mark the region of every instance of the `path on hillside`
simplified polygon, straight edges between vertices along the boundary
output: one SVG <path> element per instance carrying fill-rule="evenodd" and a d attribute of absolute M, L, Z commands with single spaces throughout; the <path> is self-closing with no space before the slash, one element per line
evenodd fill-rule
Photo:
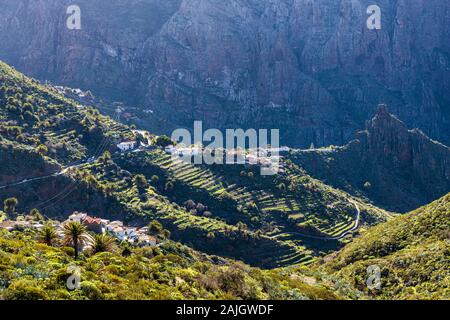
<path fill-rule="evenodd" d="M 70 170 L 73 169 L 78 168 L 86 164 L 92 163 L 98 160 L 101 156 L 100 154 L 100 156 L 91 158 L 81 163 L 77 162 L 68 166 L 62 167 L 62 169 L 60 170 L 44 176 L 32 178 L 28 178 L 21 181 L 15 182 L 1 186 L 0 185 L 0 190 L 5 189 L 11 187 L 17 186 L 35 181 L 42 180 L 62 175 L 66 173 Z M 121 154 L 133 152 L 134 153 L 139 152 L 144 150 L 136 149 L 135 149 L 126 152 L 122 152 Z"/>
<path fill-rule="evenodd" d="M 326 237 L 316 236 L 295 232 L 287 232 L 287 234 L 292 235 L 296 235 L 301 237 L 327 241 L 334 240 L 339 240 L 343 238 L 350 233 L 358 229 L 360 224 L 360 218 L 361 212 L 358 204 L 353 200 L 349 200 L 350 204 L 351 202 L 355 207 L 357 211 L 356 219 L 355 220 L 355 224 L 351 229 L 344 232 L 341 235 L 332 237 Z M 272 238 L 277 238 L 277 236 L 273 236 Z"/>
<path fill-rule="evenodd" d="M 54 177 L 65 174 L 68 170 L 80 167 L 85 164 L 90 163 L 98 159 L 92 160 L 92 159 L 81 163 L 68 166 L 62 168 L 62 170 L 57 171 L 51 174 L 39 177 L 31 178 L 22 180 L 22 181 L 12 183 L 1 186 L 0 185 L 0 190 L 5 188 L 12 187 L 28 183 L 35 181 L 47 179 L 53 177 Z"/>

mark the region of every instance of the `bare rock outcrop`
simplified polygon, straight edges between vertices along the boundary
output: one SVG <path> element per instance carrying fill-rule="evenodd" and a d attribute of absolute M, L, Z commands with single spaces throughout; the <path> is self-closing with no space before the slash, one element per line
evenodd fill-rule
<path fill-rule="evenodd" d="M 439 0 L 378 0 L 382 15 L 382 30 L 369 30 L 366 25 L 368 6 L 375 3 L 367 0 L 226 0 L 125 0 L 103 1 L 78 0 L 82 15 L 82 30 L 67 30 L 66 25 L 68 0 L 2 0 L 0 15 L 0 58 L 32 76 L 84 89 L 92 89 L 95 95 L 114 100 L 121 100 L 150 112 L 141 116 L 141 123 L 154 130 L 169 132 L 176 127 L 192 127 L 193 120 L 203 120 L 206 127 L 233 128 L 239 127 L 279 128 L 284 144 L 296 146 L 343 144 L 350 140 L 354 131 L 361 128 L 378 103 L 389 103 L 391 111 L 411 127 L 418 127 L 434 139 L 450 144 L 450 23 L 450 2 Z"/>

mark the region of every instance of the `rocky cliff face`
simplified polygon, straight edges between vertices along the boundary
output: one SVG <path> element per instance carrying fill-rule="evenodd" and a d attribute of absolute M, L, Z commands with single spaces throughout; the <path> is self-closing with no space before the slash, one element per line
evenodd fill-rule
<path fill-rule="evenodd" d="M 437 189 L 441 196 L 450 190 L 450 148 L 431 140 L 421 131 L 417 129 L 412 130 L 408 130 L 403 122 L 391 115 L 385 106 L 380 106 L 377 115 L 372 120 L 367 123 L 367 129 L 361 136 L 366 149 L 366 153 L 372 156 L 377 162 L 382 163 L 390 164 L 394 166 L 394 170 L 400 170 L 409 171 L 414 174 L 415 181 L 420 180 L 422 185 L 429 187 L 434 184 L 436 186 L 431 189 Z"/>
<path fill-rule="evenodd" d="M 42 79 L 93 90 L 94 94 L 130 103 L 151 111 L 145 121 L 150 128 L 168 132 L 175 127 L 192 127 L 193 120 L 203 120 L 205 126 L 224 128 L 247 127 L 280 128 L 283 143 L 298 146 L 342 144 L 350 140 L 352 134 L 374 111 L 373 106 L 383 102 L 388 103 L 394 113 L 412 127 L 418 127 L 433 138 L 450 144 L 450 42 L 450 2 L 440 0 L 378 0 L 382 15 L 382 30 L 367 30 L 367 8 L 374 1 L 362 0 L 227 0 L 121 0 L 77 1 L 82 13 L 82 30 L 68 30 L 65 26 L 67 17 L 65 9 L 71 2 L 67 0 L 0 0 L 0 57 L 26 73 Z"/>
<path fill-rule="evenodd" d="M 418 129 L 408 130 L 405 124 L 390 113 L 385 105 L 380 105 L 375 117 L 366 123 L 366 130 L 358 133 L 357 138 L 346 146 L 332 149 L 321 149 L 295 152 L 293 156 L 294 161 L 300 163 L 307 171 L 331 184 L 357 194 L 362 194 L 373 200 L 379 205 L 395 211 L 405 212 L 430 202 L 446 194 L 450 188 L 450 148 L 432 140 Z"/>

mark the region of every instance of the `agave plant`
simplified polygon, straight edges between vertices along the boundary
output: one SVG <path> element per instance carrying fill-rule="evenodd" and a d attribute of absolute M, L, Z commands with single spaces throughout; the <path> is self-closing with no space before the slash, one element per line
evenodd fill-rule
<path fill-rule="evenodd" d="M 78 259 L 79 250 L 79 246 L 90 245 L 92 242 L 92 238 L 87 232 L 86 227 L 82 224 L 78 222 L 68 222 L 64 227 L 64 235 L 63 244 L 74 247 L 75 255 L 75 259 Z"/>

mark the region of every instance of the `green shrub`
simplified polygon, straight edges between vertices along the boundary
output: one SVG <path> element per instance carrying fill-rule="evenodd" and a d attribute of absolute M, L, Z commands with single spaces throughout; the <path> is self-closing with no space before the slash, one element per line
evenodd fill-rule
<path fill-rule="evenodd" d="M 104 296 L 102 292 L 93 282 L 87 281 L 83 281 L 80 285 L 83 293 L 88 299 L 93 300 L 100 300 L 104 299 Z"/>
<path fill-rule="evenodd" d="M 5 299 L 10 300 L 44 300 L 48 298 L 48 297 L 44 289 L 40 287 L 39 283 L 35 280 L 21 279 L 16 280 L 5 290 L 3 295 Z"/>

